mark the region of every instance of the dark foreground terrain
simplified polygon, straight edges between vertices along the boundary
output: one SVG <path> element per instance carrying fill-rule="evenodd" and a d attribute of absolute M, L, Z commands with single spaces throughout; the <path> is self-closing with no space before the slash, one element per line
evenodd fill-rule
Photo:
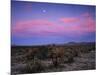
<path fill-rule="evenodd" d="M 37 73 L 50 72 L 69 71 L 86 70 L 94 70 L 96 67 L 95 57 L 96 59 L 95 54 L 96 54 L 95 43 L 79 43 L 75 44 L 69 43 L 70 44 L 60 45 L 54 45 L 38 46 L 12 46 L 11 49 L 11 74 L 14 75 L 18 74 L 33 73 Z"/>

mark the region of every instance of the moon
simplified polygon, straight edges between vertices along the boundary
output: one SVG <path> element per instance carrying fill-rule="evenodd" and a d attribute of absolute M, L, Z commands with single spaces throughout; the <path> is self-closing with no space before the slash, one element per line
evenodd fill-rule
<path fill-rule="evenodd" d="M 47 10 L 42 10 L 43 13 L 47 12 L 45 11 Z"/>

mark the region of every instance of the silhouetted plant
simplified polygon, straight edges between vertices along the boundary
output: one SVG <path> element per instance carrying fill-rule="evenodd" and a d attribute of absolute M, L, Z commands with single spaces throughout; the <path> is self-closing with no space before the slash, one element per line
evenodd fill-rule
<path fill-rule="evenodd" d="M 35 49 L 29 49 L 26 55 L 25 54 L 26 61 L 33 60 L 34 60 L 35 56 L 37 56 L 38 50 L 39 52 L 38 48 L 33 48 Z"/>
<path fill-rule="evenodd" d="M 52 62 L 55 68 L 56 67 L 57 68 L 60 64 L 59 58 L 60 59 L 62 63 L 64 55 L 64 49 L 60 47 L 59 48 L 53 47 L 49 55 L 50 55 L 50 57 L 52 60 Z"/>
<path fill-rule="evenodd" d="M 65 56 L 67 60 L 67 61 L 64 62 L 69 63 L 75 62 L 74 61 L 74 57 L 72 53 L 68 52 L 65 54 Z"/>
<path fill-rule="evenodd" d="M 27 73 L 36 73 L 40 72 L 45 69 L 44 66 L 45 65 L 40 62 L 42 61 L 36 58 L 35 59 L 28 62 L 26 66 L 22 71 L 22 72 Z"/>

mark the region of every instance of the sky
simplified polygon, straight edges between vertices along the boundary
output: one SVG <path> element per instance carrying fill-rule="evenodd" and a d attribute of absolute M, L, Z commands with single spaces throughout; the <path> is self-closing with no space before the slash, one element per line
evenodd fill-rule
<path fill-rule="evenodd" d="M 70 42 L 95 42 L 96 36 L 96 10 L 95 12 L 96 7 L 94 6 L 86 5 L 82 5 L 66 4 L 48 3 L 38 2 L 34 2 L 16 1 L 12 1 L 11 4 L 11 41 L 12 45 L 39 45 L 56 44 L 62 44 Z"/>

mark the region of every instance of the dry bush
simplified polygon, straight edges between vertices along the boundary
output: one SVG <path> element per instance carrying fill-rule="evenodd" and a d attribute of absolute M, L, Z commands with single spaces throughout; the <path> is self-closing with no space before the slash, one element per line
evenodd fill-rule
<path fill-rule="evenodd" d="M 67 52 L 65 56 L 66 56 L 67 61 L 64 62 L 69 63 L 75 62 L 74 61 L 74 57 L 71 53 Z"/>
<path fill-rule="evenodd" d="M 38 48 L 32 48 L 34 49 L 29 49 L 27 53 L 26 52 L 25 57 L 26 61 L 33 60 L 34 60 L 34 59 L 38 52 L 39 51 Z"/>
<path fill-rule="evenodd" d="M 53 65 L 55 66 L 53 67 L 57 67 L 63 62 L 64 54 L 65 53 L 63 48 L 61 47 L 53 47 L 49 54 L 49 56 L 52 60 Z"/>
<path fill-rule="evenodd" d="M 38 73 L 44 70 L 45 69 L 45 65 L 42 63 L 40 62 L 42 61 L 36 58 L 34 59 L 36 60 L 32 60 L 28 62 L 27 63 L 26 67 L 22 70 L 21 69 L 22 73 Z"/>

